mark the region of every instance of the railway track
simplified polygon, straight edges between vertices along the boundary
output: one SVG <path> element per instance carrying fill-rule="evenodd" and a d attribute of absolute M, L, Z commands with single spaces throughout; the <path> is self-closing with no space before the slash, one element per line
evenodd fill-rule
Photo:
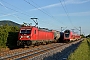
<path fill-rule="evenodd" d="M 77 42 L 67 43 L 69 44 L 65 43 L 56 43 L 45 45 L 32 48 L 22 48 L 24 49 L 20 48 L 22 49 L 17 49 L 3 52 L 0 53 L 0 60 L 40 60 L 37 58 L 41 58 L 41 56 L 44 57 L 46 57 L 45 54 L 48 54 L 48 55 L 51 54 L 51 50 L 53 52 L 54 50 L 54 53 L 53 54 L 57 52 L 59 52 L 66 48 L 67 47 L 78 42 L 81 42 L 79 41 L 75 41 Z M 57 50 L 57 51 L 56 52 L 56 50 Z M 49 52 L 50 53 L 48 53 L 48 52 Z M 43 59 L 43 58 L 42 57 L 42 59 Z"/>

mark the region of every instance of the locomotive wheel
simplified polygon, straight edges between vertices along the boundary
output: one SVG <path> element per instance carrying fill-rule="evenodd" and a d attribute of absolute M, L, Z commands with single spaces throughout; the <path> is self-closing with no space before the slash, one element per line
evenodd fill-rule
<path fill-rule="evenodd" d="M 33 43 L 31 41 L 27 41 L 27 45 L 29 46 Z"/>
<path fill-rule="evenodd" d="M 18 39 L 17 44 L 17 46 L 20 46 L 21 43 Z"/>

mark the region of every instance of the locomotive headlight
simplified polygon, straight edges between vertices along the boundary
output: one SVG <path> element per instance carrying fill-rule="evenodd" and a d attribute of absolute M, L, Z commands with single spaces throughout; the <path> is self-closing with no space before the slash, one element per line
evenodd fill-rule
<path fill-rule="evenodd" d="M 30 36 L 27 36 L 27 38 L 30 38 Z"/>
<path fill-rule="evenodd" d="M 20 36 L 20 38 L 23 38 L 23 36 Z"/>

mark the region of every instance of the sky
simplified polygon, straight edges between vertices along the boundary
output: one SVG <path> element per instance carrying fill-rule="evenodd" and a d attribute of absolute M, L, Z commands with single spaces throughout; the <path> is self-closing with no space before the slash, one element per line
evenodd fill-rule
<path fill-rule="evenodd" d="M 56 30 L 61 31 L 61 27 L 63 27 L 62 29 L 63 31 L 67 29 L 71 29 L 70 30 L 74 29 L 74 33 L 75 32 L 79 34 L 80 34 L 80 26 L 81 28 L 81 34 L 85 34 L 86 35 L 90 34 L 90 19 L 89 21 L 90 17 L 90 0 L 0 0 L 0 21 L 5 20 L 10 20 L 17 23 L 22 24 L 24 23 L 22 22 L 28 23 L 32 23 L 32 25 L 35 25 L 34 21 L 30 19 L 33 18 L 39 18 L 37 19 L 38 23 L 38 27 L 46 28 L 51 29 L 52 29 Z"/>

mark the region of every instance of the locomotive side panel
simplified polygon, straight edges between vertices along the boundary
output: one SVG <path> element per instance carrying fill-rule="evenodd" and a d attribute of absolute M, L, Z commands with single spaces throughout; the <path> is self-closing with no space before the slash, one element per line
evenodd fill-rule
<path fill-rule="evenodd" d="M 31 26 L 27 26 L 25 27 L 21 27 L 18 38 L 17 44 L 18 46 L 21 45 L 25 45 L 38 44 L 36 43 L 43 42 L 41 43 L 46 42 L 51 41 L 49 42 L 54 41 L 54 33 L 51 31 L 49 31 L 47 30 L 48 31 L 44 30 L 40 29 L 40 31 L 37 27 Z"/>
<path fill-rule="evenodd" d="M 38 39 L 36 40 L 54 40 L 54 36 L 53 32 L 48 31 L 44 31 L 40 30 L 38 32 Z"/>
<path fill-rule="evenodd" d="M 33 40 L 37 40 L 38 38 L 38 28 L 34 27 L 33 26 L 31 33 L 31 40 L 30 38 L 31 42 Z"/>

